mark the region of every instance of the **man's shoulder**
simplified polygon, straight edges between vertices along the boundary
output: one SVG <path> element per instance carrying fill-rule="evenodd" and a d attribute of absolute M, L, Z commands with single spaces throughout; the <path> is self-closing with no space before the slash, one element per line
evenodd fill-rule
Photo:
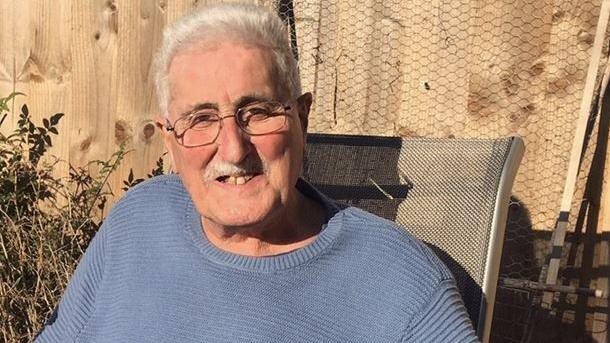
<path fill-rule="evenodd" d="M 408 274 L 427 275 L 432 279 L 436 279 L 436 283 L 453 277 L 447 268 L 434 252 L 423 242 L 414 236 L 405 228 L 394 222 L 354 207 L 349 207 L 341 211 L 343 224 L 346 234 L 353 237 L 357 244 L 364 245 L 359 253 L 366 259 L 383 261 L 384 268 L 390 269 L 394 272 L 402 271 Z"/>
<path fill-rule="evenodd" d="M 347 229 L 352 230 L 357 234 L 366 236 L 374 242 L 385 245 L 389 242 L 394 242 L 399 246 L 403 248 L 410 249 L 414 248 L 419 249 L 424 245 L 421 241 L 410 233 L 407 228 L 401 226 L 395 222 L 381 217 L 356 207 L 347 207 L 342 212 L 343 217 L 342 219 L 344 224 Z"/>
<path fill-rule="evenodd" d="M 335 254 L 328 254 L 344 258 L 336 258 L 341 264 L 339 273 L 347 278 L 351 287 L 358 289 L 375 290 L 371 293 L 367 291 L 368 297 L 374 301 L 367 301 L 366 306 L 379 306 L 396 309 L 402 319 L 407 321 L 417 315 L 436 294 L 454 283 L 451 273 L 430 248 L 398 224 L 353 207 L 348 207 L 337 214 L 333 219 L 342 225 L 341 236 L 335 246 Z M 350 290 L 356 294 L 359 290 Z"/>
<path fill-rule="evenodd" d="M 175 193 L 179 196 L 183 196 L 186 191 L 184 186 L 180 178 L 177 174 L 165 174 L 150 178 L 129 189 L 125 194 L 124 198 L 127 199 L 137 197 L 153 197 L 162 194 L 170 194 Z"/>
<path fill-rule="evenodd" d="M 183 199 L 189 196 L 180 178 L 177 174 L 168 174 L 153 177 L 144 181 L 129 189 L 117 203 L 117 206 L 128 206 L 131 204 L 145 201 L 155 203 L 165 203 L 173 199 Z"/>

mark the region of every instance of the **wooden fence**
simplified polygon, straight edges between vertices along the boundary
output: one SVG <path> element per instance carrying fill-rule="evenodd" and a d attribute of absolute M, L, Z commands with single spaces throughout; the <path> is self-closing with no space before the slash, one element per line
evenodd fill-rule
<path fill-rule="evenodd" d="M 534 229 L 547 229 L 553 226 L 561 194 L 600 4 L 600 0 L 564 1 L 559 9 L 552 1 L 483 2 L 479 1 L 426 1 L 390 2 L 366 0 L 355 5 L 350 1 L 278 1 L 258 1 L 276 8 L 289 5 L 294 11 L 296 37 L 304 87 L 315 95 L 310 131 L 412 136 L 483 137 L 518 134 L 524 137 L 528 149 L 515 185 L 515 196 L 528 207 Z M 157 110 L 153 92 L 151 62 L 164 26 L 190 10 L 198 1 L 31 0 L 27 1 L 0 0 L 0 95 L 7 95 L 14 90 L 28 95 L 17 99 L 15 107 L 26 101 L 37 119 L 58 112 L 65 112 L 52 152 L 64 160 L 57 171 L 66 175 L 68 164 L 83 165 L 92 160 L 107 158 L 125 141 L 131 151 L 110 181 L 116 194 L 132 167 L 137 177 L 149 172 L 163 152 L 159 134 L 150 120 Z M 595 142 L 588 149 L 576 198 L 580 202 Z M 602 227 L 608 228 L 608 184 L 606 180 L 605 200 Z M 17 110 L 2 130 L 15 124 Z"/>

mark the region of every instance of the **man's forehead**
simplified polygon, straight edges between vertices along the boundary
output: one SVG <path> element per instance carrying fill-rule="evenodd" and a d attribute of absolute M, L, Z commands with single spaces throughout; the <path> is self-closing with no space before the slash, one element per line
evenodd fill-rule
<path fill-rule="evenodd" d="M 224 43 L 215 45 L 189 49 L 178 54 L 171 60 L 169 78 L 169 103 L 173 113 L 183 114 L 198 108 L 212 108 L 217 109 L 232 106 L 236 109 L 250 102 L 256 101 L 279 100 L 282 86 L 273 63 L 272 55 L 269 49 L 251 45 Z"/>
<path fill-rule="evenodd" d="M 174 55 L 171 60 L 169 66 L 169 71 L 170 75 L 174 71 L 200 67 L 201 64 L 214 59 L 214 57 L 221 56 L 221 61 L 224 62 L 231 60 L 236 61 L 243 61 L 245 65 L 249 62 L 255 62 L 260 63 L 268 69 L 273 69 L 273 53 L 271 48 L 262 45 L 234 42 L 221 42 L 219 43 L 207 43 L 200 45 L 193 44 L 183 48 Z"/>
<path fill-rule="evenodd" d="M 245 50 L 240 46 L 225 46 L 224 49 L 205 50 L 182 53 L 175 56 L 170 65 L 169 72 L 169 80 L 170 94 L 179 91 L 184 91 L 183 87 L 187 86 L 208 87 L 208 91 L 229 89 L 249 84 L 254 85 L 258 83 L 270 84 L 274 82 L 272 75 L 274 69 L 269 55 L 257 49 L 250 51 L 252 49 Z"/>

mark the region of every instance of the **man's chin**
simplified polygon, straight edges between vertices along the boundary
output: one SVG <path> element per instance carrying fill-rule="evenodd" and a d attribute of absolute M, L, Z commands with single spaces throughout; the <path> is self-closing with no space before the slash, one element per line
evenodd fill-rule
<path fill-rule="evenodd" d="M 233 233 L 235 234 L 244 233 L 255 230 L 262 229 L 269 223 L 272 216 L 271 213 L 261 213 L 257 215 L 251 212 L 249 216 L 241 215 L 226 215 L 214 216 L 213 218 L 203 217 L 203 221 L 204 229 L 207 225 L 219 230 L 223 231 L 226 233 Z"/>
<path fill-rule="evenodd" d="M 256 192 L 252 194 L 242 193 L 237 195 L 233 194 L 226 194 L 223 196 L 216 194 L 211 199 L 222 199 L 214 204 L 202 204 L 205 209 L 201 214 L 211 224 L 217 228 L 244 231 L 249 229 L 262 228 L 271 223 L 281 207 L 281 201 L 268 192 Z"/>

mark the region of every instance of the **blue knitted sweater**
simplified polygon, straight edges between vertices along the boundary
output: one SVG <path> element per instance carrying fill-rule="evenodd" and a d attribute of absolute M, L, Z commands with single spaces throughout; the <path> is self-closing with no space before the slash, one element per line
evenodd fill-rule
<path fill-rule="evenodd" d="M 248 257 L 223 251 L 210 244 L 203 233 L 199 215 L 177 175 L 167 175 L 150 180 L 134 188 L 114 207 L 84 255 L 54 314 L 35 342 L 361 342 L 457 342 L 476 341 L 476 337 L 453 280 L 447 269 L 428 248 L 393 223 L 352 207 L 341 208 L 301 180 L 298 185 L 301 192 L 323 203 L 328 214 L 328 221 L 314 242 L 303 248 L 281 255 L 266 257 Z"/>

